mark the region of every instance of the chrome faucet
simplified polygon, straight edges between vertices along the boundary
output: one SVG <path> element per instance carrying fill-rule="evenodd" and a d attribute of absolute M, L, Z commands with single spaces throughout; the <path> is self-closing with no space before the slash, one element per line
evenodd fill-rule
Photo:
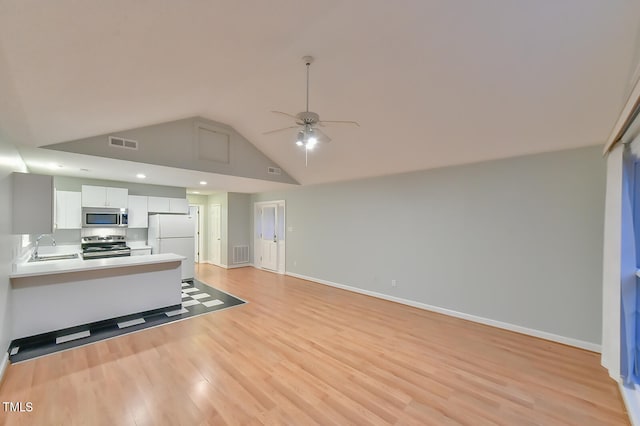
<path fill-rule="evenodd" d="M 32 257 L 34 259 L 38 259 L 38 256 L 39 242 L 43 237 L 47 236 L 51 239 L 53 247 L 54 246 L 56 246 L 56 242 L 54 238 L 51 234 L 40 234 L 36 239 L 34 251 L 33 250 Z"/>

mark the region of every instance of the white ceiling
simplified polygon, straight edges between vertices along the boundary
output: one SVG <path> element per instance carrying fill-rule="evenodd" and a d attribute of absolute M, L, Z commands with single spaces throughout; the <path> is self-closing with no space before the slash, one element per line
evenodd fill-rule
<path fill-rule="evenodd" d="M 314 1 L 304 0 L 239 1 L 169 0 L 148 1 L 0 0 L 0 131 L 11 140 L 34 147 L 198 115 L 229 124 L 303 184 L 345 180 L 603 143 L 615 122 L 633 78 L 639 54 L 640 3 L 636 1 L 568 0 L 549 1 L 497 0 Z M 300 58 L 308 53 L 317 58 L 311 68 L 310 108 L 326 120 L 358 120 L 361 128 L 326 128 L 333 141 L 316 149 L 305 168 L 304 154 L 293 145 L 294 133 L 263 136 L 262 132 L 289 125 L 287 119 L 268 112 L 273 109 L 295 113 L 305 108 L 305 69 Z"/>

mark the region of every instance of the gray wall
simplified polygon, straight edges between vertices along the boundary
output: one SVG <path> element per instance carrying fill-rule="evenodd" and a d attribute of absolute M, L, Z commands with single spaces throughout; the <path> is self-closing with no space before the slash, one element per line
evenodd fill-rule
<path fill-rule="evenodd" d="M 54 176 L 54 186 L 57 190 L 66 191 L 73 191 L 80 192 L 82 185 L 88 185 L 127 188 L 130 195 L 154 196 L 163 197 L 186 198 L 186 188 L 146 184 L 134 182 L 128 182 L 80 178 L 61 176 Z M 58 245 L 67 244 L 80 244 L 81 230 L 58 230 L 54 231 L 53 235 Z M 147 241 L 147 229 L 127 229 L 127 241 Z M 43 239 L 41 245 L 48 246 L 52 244 L 49 239 Z M 36 236 L 32 236 L 32 241 L 35 237 Z"/>
<path fill-rule="evenodd" d="M 228 193 L 228 247 L 227 251 L 228 255 L 228 265 L 231 265 L 233 261 L 233 247 L 236 246 L 250 245 L 251 227 L 252 218 L 251 211 L 251 197 L 249 194 L 233 193 Z"/>
<path fill-rule="evenodd" d="M 27 172 L 26 168 L 17 150 L 11 144 L 4 142 L 0 134 L 0 181 L 0 363 L 9 345 L 11 333 L 10 315 L 11 311 L 11 299 L 10 294 L 11 286 L 9 276 L 13 259 L 19 255 L 21 247 L 20 237 L 11 234 L 12 211 L 12 184 L 11 173 L 15 171 Z"/>
<path fill-rule="evenodd" d="M 152 185 L 140 183 L 92 179 L 88 179 L 60 176 L 54 176 L 54 186 L 57 190 L 70 191 L 75 191 L 80 192 L 82 185 L 105 186 L 112 187 L 127 188 L 129 191 L 129 195 L 156 196 L 161 197 L 186 198 L 186 189 L 182 187 L 172 187 L 168 186 Z"/>
<path fill-rule="evenodd" d="M 283 192 L 254 194 L 251 202 L 285 199 L 288 229 L 286 269 L 290 272 L 372 291 L 593 343 L 601 343 L 601 292 L 605 166 L 599 146 L 356 181 L 299 188 Z M 397 279 L 397 287 L 391 287 L 391 279 Z"/>
<path fill-rule="evenodd" d="M 242 245 L 250 245 L 251 225 L 251 197 L 249 194 L 233 193 L 218 193 L 206 196 L 189 194 L 187 196 L 190 204 L 197 204 L 205 207 L 201 211 L 201 215 L 203 222 L 203 253 L 201 253 L 201 262 L 206 261 L 210 261 L 209 251 L 211 235 L 210 234 L 209 218 L 210 206 L 213 204 L 221 204 L 221 264 L 230 266 L 232 261 L 232 254 L 233 246 Z"/>
<path fill-rule="evenodd" d="M 154 125 L 121 131 L 115 131 L 108 134 L 79 140 L 49 145 L 45 148 L 109 158 L 195 170 L 286 183 L 297 184 L 283 169 L 280 175 L 268 174 L 267 167 L 279 167 L 245 138 L 229 126 L 199 117 L 193 117 Z M 224 160 L 210 155 L 221 147 L 214 140 L 202 139 L 198 136 L 203 128 L 207 134 L 228 135 L 228 140 L 222 144 L 226 153 Z M 108 145 L 109 135 L 139 141 L 138 150 L 113 148 Z"/>

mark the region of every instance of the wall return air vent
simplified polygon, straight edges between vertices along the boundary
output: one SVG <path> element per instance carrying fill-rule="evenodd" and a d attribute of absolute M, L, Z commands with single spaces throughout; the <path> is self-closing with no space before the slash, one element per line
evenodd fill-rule
<path fill-rule="evenodd" d="M 117 137 L 109 136 L 109 145 L 110 147 L 127 149 L 138 150 L 138 141 Z"/>
<path fill-rule="evenodd" d="M 281 169 L 277 167 L 269 167 L 268 166 L 267 171 L 270 174 L 277 175 L 281 175 Z"/>
<path fill-rule="evenodd" d="M 249 246 L 244 245 L 246 246 L 233 246 L 233 251 L 232 262 L 233 264 L 237 264 L 248 263 L 249 261 Z"/>

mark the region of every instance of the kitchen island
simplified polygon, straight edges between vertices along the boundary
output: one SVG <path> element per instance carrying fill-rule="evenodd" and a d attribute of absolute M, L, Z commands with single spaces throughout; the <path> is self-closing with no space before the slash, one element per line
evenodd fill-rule
<path fill-rule="evenodd" d="M 9 276 L 11 280 L 12 314 L 12 338 L 17 339 L 136 313 L 174 306 L 181 304 L 181 261 L 185 258 L 174 254 L 145 255 L 84 260 L 80 258 L 67 260 L 51 260 L 36 262 L 24 262 L 16 264 Z"/>

